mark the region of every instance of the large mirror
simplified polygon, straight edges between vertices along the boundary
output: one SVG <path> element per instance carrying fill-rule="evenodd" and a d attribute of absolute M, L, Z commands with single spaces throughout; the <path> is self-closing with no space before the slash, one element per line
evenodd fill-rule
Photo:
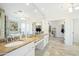
<path fill-rule="evenodd" d="M 10 32 L 18 32 L 18 23 L 13 21 L 10 21 L 9 25 L 10 29 L 9 27 Z"/>

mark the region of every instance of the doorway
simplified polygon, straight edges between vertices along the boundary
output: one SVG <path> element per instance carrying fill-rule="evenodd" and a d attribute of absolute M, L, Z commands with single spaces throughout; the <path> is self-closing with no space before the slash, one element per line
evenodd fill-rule
<path fill-rule="evenodd" d="M 78 24 L 79 26 L 79 22 L 78 18 L 74 18 L 76 19 L 73 19 L 73 44 L 79 46 L 79 27 Z"/>
<path fill-rule="evenodd" d="M 57 41 L 58 41 L 62 43 L 64 43 L 64 20 L 56 20 L 54 21 L 50 21 L 49 24 L 49 35 L 50 41 L 51 39 Z"/>

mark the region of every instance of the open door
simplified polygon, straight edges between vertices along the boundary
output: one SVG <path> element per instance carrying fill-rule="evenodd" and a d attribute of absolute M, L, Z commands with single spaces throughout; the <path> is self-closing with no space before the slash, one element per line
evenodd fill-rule
<path fill-rule="evenodd" d="M 79 19 L 77 18 L 73 19 L 74 23 L 73 21 L 74 25 L 74 44 L 77 43 L 75 44 L 79 44 Z"/>
<path fill-rule="evenodd" d="M 65 21 L 65 36 L 64 34 L 65 41 L 64 41 L 66 46 L 72 46 L 73 44 L 73 20 L 72 19 L 68 19 L 66 20 Z"/>

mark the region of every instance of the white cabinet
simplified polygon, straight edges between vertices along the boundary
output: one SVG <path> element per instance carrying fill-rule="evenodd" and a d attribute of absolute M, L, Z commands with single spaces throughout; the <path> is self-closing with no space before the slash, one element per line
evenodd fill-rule
<path fill-rule="evenodd" d="M 44 49 L 48 42 L 48 36 L 43 36 L 45 37 L 40 40 L 41 41 L 36 42 L 32 42 L 28 44 L 17 49 L 9 53 L 8 53 L 5 55 L 3 56 L 34 56 L 35 54 L 35 48 L 42 49 L 40 50 Z"/>
<path fill-rule="evenodd" d="M 35 45 L 33 41 L 32 44 L 31 42 L 27 49 L 28 51 L 23 55 L 26 56 L 35 56 Z"/>
<path fill-rule="evenodd" d="M 65 41 L 65 46 L 72 46 L 73 44 L 73 20 L 71 19 L 66 19 L 65 22 L 65 26 L 64 24 L 65 28 L 65 31 L 64 36 L 65 40 L 64 43 Z"/>
<path fill-rule="evenodd" d="M 49 37 L 49 35 L 46 35 L 45 37 L 44 35 L 44 45 L 45 47 L 48 43 Z"/>
<path fill-rule="evenodd" d="M 24 56 L 35 56 L 35 48 L 34 47 L 31 49 L 26 53 L 25 54 Z"/>
<path fill-rule="evenodd" d="M 34 42 L 33 42 L 31 43 L 30 43 L 22 47 L 15 50 L 11 52 L 6 54 L 5 56 L 34 56 L 35 54 L 35 49 Z"/>
<path fill-rule="evenodd" d="M 41 41 L 36 42 L 36 48 L 39 49 L 43 49 L 44 47 L 44 39 L 39 40 Z"/>
<path fill-rule="evenodd" d="M 35 44 L 37 49 L 41 49 L 41 50 L 45 48 L 48 43 L 49 36 L 47 35 L 45 36 L 44 37 L 44 38 L 39 41 Z"/>

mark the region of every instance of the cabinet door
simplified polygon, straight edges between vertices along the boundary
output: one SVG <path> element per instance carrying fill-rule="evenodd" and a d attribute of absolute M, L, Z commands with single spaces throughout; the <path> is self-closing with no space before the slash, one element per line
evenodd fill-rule
<path fill-rule="evenodd" d="M 26 55 L 27 56 L 35 56 L 35 51 L 33 50 L 31 51 L 29 51 L 31 52 Z"/>
<path fill-rule="evenodd" d="M 36 45 L 36 49 L 37 48 L 42 50 L 45 46 L 44 39 L 40 39 L 42 40 Z"/>
<path fill-rule="evenodd" d="M 35 47 L 33 46 L 34 47 L 29 47 L 31 48 L 27 51 L 29 52 L 26 52 L 24 56 L 35 56 Z"/>
<path fill-rule="evenodd" d="M 42 41 L 42 39 L 40 40 L 36 42 L 35 41 L 35 46 L 39 45 Z"/>
<path fill-rule="evenodd" d="M 65 31 L 64 35 L 65 37 L 64 36 L 65 40 L 64 43 L 65 41 L 65 46 L 72 46 L 73 44 L 73 20 L 71 19 L 66 19 L 65 22 Z"/>
<path fill-rule="evenodd" d="M 28 47 L 28 51 L 23 55 L 25 56 L 34 56 L 35 54 L 35 45 L 33 41 Z"/>
<path fill-rule="evenodd" d="M 11 52 L 5 55 L 6 56 L 23 56 L 27 50 L 26 48 L 28 47 L 25 48 L 25 47 L 26 46 L 22 47 Z"/>
<path fill-rule="evenodd" d="M 49 36 L 47 34 L 44 38 L 44 42 L 45 46 L 48 44 Z"/>
<path fill-rule="evenodd" d="M 33 52 L 31 52 L 32 48 L 34 52 L 34 42 L 33 42 L 31 43 L 30 43 L 24 46 L 13 51 L 5 55 L 6 56 L 25 56 L 25 54 L 28 55 L 28 54 Z"/>
<path fill-rule="evenodd" d="M 40 49 L 44 49 L 48 42 L 48 37 L 50 36 L 46 35 L 48 36 L 44 36 L 44 38 L 39 41 L 36 43 L 35 42 L 36 48 Z"/>

